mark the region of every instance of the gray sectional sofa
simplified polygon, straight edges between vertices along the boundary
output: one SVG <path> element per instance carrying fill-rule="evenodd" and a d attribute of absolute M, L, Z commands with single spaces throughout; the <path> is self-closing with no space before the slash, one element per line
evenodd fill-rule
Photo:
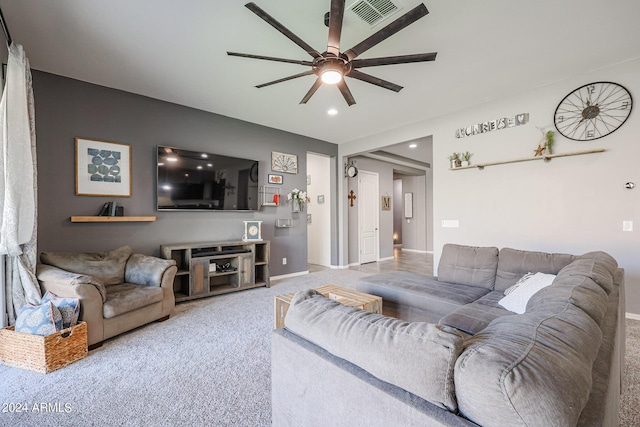
<path fill-rule="evenodd" d="M 370 313 L 334 302 L 311 290 L 295 294 L 285 320 L 285 327 L 272 333 L 272 405 L 274 426 L 357 426 L 617 426 L 624 351 L 624 273 L 613 258 L 604 252 L 592 252 L 581 256 L 445 244 L 436 277 L 404 272 L 393 272 L 366 277 L 359 282 L 356 289 L 383 297 L 384 315 Z M 552 284 L 532 294 L 522 315 L 510 311 L 498 304 L 508 288 L 530 271 L 556 275 Z"/>

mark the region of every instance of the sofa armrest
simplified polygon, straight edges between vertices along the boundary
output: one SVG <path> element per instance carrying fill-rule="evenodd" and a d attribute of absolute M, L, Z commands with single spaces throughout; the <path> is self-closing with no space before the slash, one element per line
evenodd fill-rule
<path fill-rule="evenodd" d="M 103 341 L 104 337 L 103 326 L 103 303 L 106 298 L 106 291 L 103 284 L 98 280 L 90 276 L 70 272 L 51 266 L 43 264 L 38 264 L 36 271 L 37 278 L 43 292 L 49 291 L 61 297 L 70 298 L 78 298 L 80 301 L 80 311 L 79 320 L 87 322 L 88 328 L 88 341 L 89 345 Z"/>
<path fill-rule="evenodd" d="M 78 298 L 90 297 L 92 298 L 96 297 L 103 303 L 106 299 L 106 290 L 105 286 L 100 280 L 88 275 L 80 274 L 71 272 L 52 266 L 44 264 L 38 264 L 36 270 L 36 275 L 39 282 L 44 291 L 50 291 L 61 297 Z"/>
<path fill-rule="evenodd" d="M 132 254 L 129 258 L 126 264 L 125 273 L 125 282 L 146 286 L 165 287 L 169 287 L 172 291 L 173 281 L 173 277 L 177 271 L 175 260 L 167 260 L 156 257 L 139 254 Z"/>

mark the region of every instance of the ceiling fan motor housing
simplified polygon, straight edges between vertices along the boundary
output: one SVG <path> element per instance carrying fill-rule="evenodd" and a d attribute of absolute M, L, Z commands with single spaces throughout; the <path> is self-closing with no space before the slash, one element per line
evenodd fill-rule
<path fill-rule="evenodd" d="M 338 72 L 344 76 L 348 75 L 352 68 L 351 62 L 344 58 L 340 57 L 336 57 L 325 52 L 322 56 L 314 59 L 312 68 L 317 75 L 320 76 L 325 72 L 332 70 Z"/>

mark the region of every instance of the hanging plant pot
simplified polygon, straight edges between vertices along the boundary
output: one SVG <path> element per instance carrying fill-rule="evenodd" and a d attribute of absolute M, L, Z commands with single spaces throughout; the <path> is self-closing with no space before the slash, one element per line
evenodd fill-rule
<path fill-rule="evenodd" d="M 301 207 L 299 201 L 295 200 L 294 200 L 292 202 L 292 212 L 296 213 L 301 211 Z"/>

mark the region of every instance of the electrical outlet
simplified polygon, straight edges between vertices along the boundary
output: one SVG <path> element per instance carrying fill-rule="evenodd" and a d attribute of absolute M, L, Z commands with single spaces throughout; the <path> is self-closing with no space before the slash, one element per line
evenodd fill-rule
<path fill-rule="evenodd" d="M 623 221 L 623 231 L 633 231 L 633 221 Z"/>
<path fill-rule="evenodd" d="M 285 265 L 287 264 L 287 259 L 288 258 L 284 257 L 282 259 L 282 264 Z"/>

